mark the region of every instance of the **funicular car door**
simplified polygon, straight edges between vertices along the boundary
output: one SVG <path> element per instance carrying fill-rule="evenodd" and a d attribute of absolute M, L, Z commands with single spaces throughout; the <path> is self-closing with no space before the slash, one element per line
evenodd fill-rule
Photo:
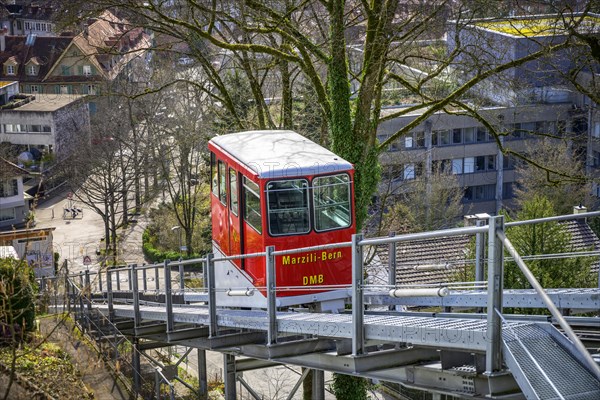
<path fill-rule="evenodd" d="M 243 242 L 240 217 L 239 186 L 240 178 L 237 171 L 230 167 L 228 171 L 229 193 L 229 208 L 228 212 L 229 226 L 229 244 L 230 254 L 235 255 L 242 254 L 243 250 L 242 242 Z M 234 260 L 235 264 L 240 268 L 244 267 L 243 260 Z"/>
<path fill-rule="evenodd" d="M 230 254 L 229 237 L 229 223 L 227 201 L 227 166 L 224 161 L 217 159 L 216 155 L 212 152 L 211 156 L 212 172 L 212 189 L 214 196 L 211 207 L 213 240 L 218 246 L 224 254 Z"/>

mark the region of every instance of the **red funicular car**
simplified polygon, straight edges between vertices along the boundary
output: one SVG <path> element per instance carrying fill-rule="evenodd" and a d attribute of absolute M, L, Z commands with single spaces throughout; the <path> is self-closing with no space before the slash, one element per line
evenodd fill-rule
<path fill-rule="evenodd" d="M 213 248 L 216 257 L 263 252 L 266 246 L 275 246 L 275 251 L 350 241 L 355 230 L 353 180 L 353 166 L 328 150 L 295 132 L 273 130 L 234 133 L 213 138 L 208 145 L 211 155 L 212 191 L 211 197 Z M 326 285 L 346 285 L 351 283 L 351 249 L 343 248 L 312 250 L 275 257 L 278 306 L 318 302 L 325 308 L 337 306 L 347 291 L 318 287 Z M 215 263 L 216 288 L 232 289 L 232 294 L 247 288 L 261 288 L 248 297 L 234 297 L 221 290 L 217 292 L 217 304 L 251 307 L 264 307 L 266 303 L 265 291 L 266 277 L 264 256 Z"/>

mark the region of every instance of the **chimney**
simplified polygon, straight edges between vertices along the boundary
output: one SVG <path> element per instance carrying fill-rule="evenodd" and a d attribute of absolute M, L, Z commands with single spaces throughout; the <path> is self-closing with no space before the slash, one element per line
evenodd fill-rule
<path fill-rule="evenodd" d="M 6 51 L 5 50 L 6 46 L 6 42 L 5 38 L 8 32 L 8 29 L 4 27 L 1 29 L 0 30 L 0 52 Z"/>
<path fill-rule="evenodd" d="M 587 208 L 584 206 L 580 204 L 578 206 L 574 206 L 573 210 L 573 214 L 580 214 L 585 213 L 587 212 Z"/>

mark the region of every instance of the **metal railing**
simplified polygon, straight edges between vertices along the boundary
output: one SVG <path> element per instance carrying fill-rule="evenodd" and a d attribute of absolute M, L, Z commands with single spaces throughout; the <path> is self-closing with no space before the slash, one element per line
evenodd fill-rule
<path fill-rule="evenodd" d="M 347 289 L 352 305 L 352 356 L 365 355 L 364 318 L 365 313 L 364 290 L 376 286 L 364 284 L 363 253 L 366 246 L 389 245 L 390 267 L 397 264 L 395 247 L 396 243 L 461 235 L 475 235 L 477 243 L 475 280 L 472 286 L 461 283 L 457 287 L 488 288 L 487 315 L 487 334 L 489 338 L 486 349 L 486 372 L 491 373 L 502 369 L 501 347 L 503 275 L 504 251 L 508 252 L 541 298 L 552 315 L 564 330 L 584 359 L 587 367 L 600 379 L 600 369 L 535 278 L 504 233 L 506 227 L 535 223 L 549 222 L 598 216 L 600 212 L 584 213 L 503 224 L 502 216 L 489 217 L 485 226 L 482 220 L 475 226 L 377 238 L 366 239 L 360 234 L 353 235 L 351 242 L 346 242 L 278 251 L 272 246 L 266 248 L 264 252 L 242 255 L 215 257 L 212 253 L 203 258 L 183 261 L 166 261 L 161 264 L 122 267 L 97 273 L 98 285 L 103 293 L 103 274 L 106 285 L 106 299 L 111 319 L 114 314 L 113 306 L 115 293 L 121 290 L 121 283 L 128 282 L 127 291 L 132 293 L 135 326 L 141 325 L 140 308 L 140 293 L 149 291 L 147 271 L 154 270 L 154 293 L 162 292 L 159 281 L 161 267 L 163 274 L 167 333 L 175 331 L 173 296 L 189 293 L 184 284 L 185 265 L 201 264 L 205 280 L 204 291 L 207 295 L 209 337 L 219 336 L 217 316 L 217 302 L 216 293 L 220 291 L 245 290 L 249 288 L 219 287 L 215 279 L 215 262 L 264 257 L 265 265 L 266 286 L 253 289 L 266 291 L 266 306 L 268 319 L 267 344 L 272 345 L 278 341 L 276 292 L 287 290 L 302 290 Z M 303 288 L 298 286 L 280 287 L 276 286 L 276 256 L 327 249 L 351 247 L 352 263 L 352 276 L 350 285 Z M 171 266 L 177 266 L 179 271 L 179 290 L 173 290 Z M 79 274 L 80 288 L 90 285 L 90 276 L 93 272 Z M 392 283 L 390 271 L 390 285 L 377 285 L 385 290 L 406 288 Z M 410 288 L 445 287 L 449 285 L 417 285 Z M 485 235 L 487 235 L 487 259 L 482 249 Z M 487 281 L 484 281 L 484 264 L 487 260 Z M 139 288 L 139 275 L 141 271 L 143 287 Z M 116 292 L 113 288 L 113 276 L 116 277 Z M 125 273 L 125 279 L 120 278 Z"/>

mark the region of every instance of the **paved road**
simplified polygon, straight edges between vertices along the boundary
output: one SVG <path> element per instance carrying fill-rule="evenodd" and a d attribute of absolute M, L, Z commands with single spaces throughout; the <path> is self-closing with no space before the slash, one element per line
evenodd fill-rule
<path fill-rule="evenodd" d="M 84 256 L 90 256 L 92 263 L 88 268 L 92 271 L 97 271 L 100 264 L 100 257 L 96 255 L 96 251 L 105 245 L 101 240 L 104 236 L 104 224 L 100 216 L 86 206 L 76 202 L 74 204 L 66 198 L 68 193 L 64 192 L 39 203 L 35 212 L 36 226 L 42 228 L 55 227 L 54 235 L 54 250 L 60 254 L 61 262 L 67 259 L 70 272 L 78 272 L 87 268 L 83 263 Z M 142 250 L 142 233 L 147 225 L 147 220 L 145 216 L 140 216 L 137 220 L 138 222 L 121 231 L 124 238 L 120 260 L 125 264 L 134 263 L 142 264 L 144 260 Z M 74 207 L 83 211 L 73 218 L 71 213 L 63 213 L 64 209 Z"/>

